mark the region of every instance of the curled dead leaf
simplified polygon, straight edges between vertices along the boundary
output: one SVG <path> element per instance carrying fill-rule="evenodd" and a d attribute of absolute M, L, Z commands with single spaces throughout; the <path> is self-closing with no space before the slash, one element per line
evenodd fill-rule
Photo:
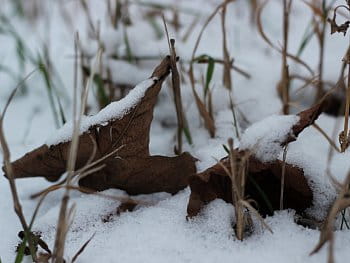
<path fill-rule="evenodd" d="M 300 119 L 298 123 L 293 126 L 292 129 L 291 134 L 282 145 L 283 146 L 289 143 L 290 142 L 295 141 L 300 133 L 306 128 L 313 124 L 323 111 L 323 107 L 324 107 L 323 103 L 319 103 L 310 108 L 300 112 L 297 115 Z"/>
<path fill-rule="evenodd" d="M 345 36 L 350 25 L 350 21 L 345 21 L 343 24 L 339 25 L 337 24 L 335 19 L 336 17 L 336 15 L 334 15 L 333 19 L 329 19 L 328 17 L 327 21 L 330 23 L 331 27 L 331 34 L 333 34 L 337 32 L 339 33 L 343 33 L 344 35 Z"/>

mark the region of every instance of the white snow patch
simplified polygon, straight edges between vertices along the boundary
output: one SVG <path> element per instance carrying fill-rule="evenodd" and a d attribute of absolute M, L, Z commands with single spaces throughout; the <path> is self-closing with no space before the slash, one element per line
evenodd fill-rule
<path fill-rule="evenodd" d="M 263 162 L 268 162 L 277 159 L 282 149 L 281 143 L 289 136 L 291 132 L 291 128 L 300 120 L 299 116 L 293 115 L 284 116 L 276 115 L 272 115 L 254 124 L 247 128 L 242 137 L 240 143 L 240 150 L 250 150 L 255 156 L 257 158 Z"/>
<path fill-rule="evenodd" d="M 133 89 L 129 92 L 127 96 L 122 99 L 118 101 L 113 102 L 108 105 L 95 115 L 91 116 L 83 116 L 80 125 L 80 134 L 82 134 L 88 130 L 91 126 L 98 125 L 107 125 L 107 122 L 113 119 L 120 119 L 126 114 L 144 97 L 146 90 L 152 86 L 158 79 L 155 77 L 145 80 L 140 83 Z M 71 140 L 73 132 L 73 121 L 68 122 L 62 127 L 54 134 L 45 141 L 48 146 L 56 145 Z"/>

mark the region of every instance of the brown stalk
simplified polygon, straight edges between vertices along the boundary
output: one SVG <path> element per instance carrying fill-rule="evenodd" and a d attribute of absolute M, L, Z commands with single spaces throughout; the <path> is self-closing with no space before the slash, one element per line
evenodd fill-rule
<path fill-rule="evenodd" d="M 245 189 L 244 180 L 245 174 L 239 173 L 238 169 L 243 163 L 237 163 L 237 156 L 235 156 L 235 152 L 233 149 L 233 140 L 229 138 L 228 145 L 229 143 L 230 157 L 231 170 L 228 175 L 231 177 L 232 189 L 232 199 L 235 205 L 236 225 L 236 235 L 238 240 L 242 241 L 244 237 L 245 221 L 245 213 L 243 204 L 239 201 L 244 200 L 244 187 Z"/>
<path fill-rule="evenodd" d="M 230 153 L 229 154 L 230 170 L 222 161 L 218 162 L 219 165 L 231 180 L 231 200 L 234 205 L 236 221 L 235 232 L 237 239 L 242 241 L 244 238 L 244 232 L 251 223 L 250 216 L 253 213 L 256 217 L 262 224 L 265 227 L 272 233 L 271 228 L 265 223 L 263 219 L 259 213 L 250 203 L 255 201 L 249 199 L 248 201 L 245 196 L 246 182 L 246 178 L 248 170 L 248 161 L 250 157 L 248 152 L 242 155 L 237 151 L 233 150 L 233 140 L 229 138 L 228 142 L 229 148 Z M 245 211 L 248 210 L 249 214 Z"/>
<path fill-rule="evenodd" d="M 172 75 L 172 87 L 174 96 L 174 100 L 176 111 L 178 128 L 177 131 L 177 146 L 175 150 L 176 154 L 182 154 L 182 145 L 183 141 L 182 138 L 182 134 L 185 128 L 188 129 L 187 123 L 183 109 L 181 96 L 180 79 L 179 73 L 176 64 L 178 59 L 176 54 L 175 45 L 175 40 L 169 38 L 169 34 L 164 15 L 162 16 L 166 35 L 168 42 L 169 49 L 170 53 L 170 64 Z"/>
<path fill-rule="evenodd" d="M 221 23 L 223 39 L 223 58 L 224 64 L 223 81 L 224 85 L 228 90 L 232 90 L 232 79 L 231 72 L 230 67 L 231 69 L 230 57 L 229 52 L 227 46 L 226 26 L 226 6 L 228 5 L 224 5 L 222 8 L 221 19 Z"/>
<path fill-rule="evenodd" d="M 289 114 L 289 90 L 290 82 L 288 66 L 287 61 L 288 47 L 289 25 L 289 16 L 291 8 L 292 0 L 283 0 L 283 38 L 282 59 L 282 78 L 280 84 L 280 93 L 282 98 L 283 106 L 283 114 Z"/>
<path fill-rule="evenodd" d="M 15 95 L 20 86 L 22 86 L 25 81 L 37 70 L 35 69 L 25 78 L 22 80 L 12 92 L 6 104 L 0 117 L 0 143 L 3 154 L 3 161 L 5 170 L 8 175 L 8 178 L 14 206 L 14 210 L 21 224 L 27 240 L 29 247 L 32 259 L 35 263 L 36 259 L 36 255 L 33 241 L 31 232 L 23 213 L 23 212 L 14 178 L 13 171 L 10 159 L 11 159 L 10 155 L 11 156 L 7 141 L 4 133 L 3 126 L 3 122 L 7 109 Z"/>
<path fill-rule="evenodd" d="M 250 18 L 252 25 L 254 25 L 256 21 L 256 16 L 259 4 L 259 1 L 261 0 L 251 0 L 250 2 L 249 0 L 250 6 L 250 17 L 252 18 Z"/>
<path fill-rule="evenodd" d="M 235 130 L 237 138 L 241 138 L 240 137 L 238 129 L 238 125 L 233 100 L 231 94 L 232 86 L 231 65 L 231 61 L 227 46 L 226 27 L 226 9 L 227 5 L 222 6 L 221 23 L 223 38 L 223 62 L 224 67 L 223 80 L 224 86 L 228 89 L 230 101 L 230 106 L 232 111 L 234 123 Z"/>
<path fill-rule="evenodd" d="M 244 238 L 245 221 L 244 204 L 240 201 L 244 201 L 242 194 L 244 194 L 244 184 L 242 188 L 241 175 L 238 170 L 239 165 L 240 165 L 237 154 L 233 148 L 233 141 L 231 137 L 228 141 L 229 149 L 229 154 L 230 170 L 220 161 L 218 163 L 219 165 L 224 171 L 231 180 L 231 196 L 234 206 L 236 222 L 235 229 L 235 233 L 238 240 L 242 241 Z"/>
<path fill-rule="evenodd" d="M 320 238 L 318 243 L 311 253 L 310 252 L 310 256 L 316 253 L 328 242 L 329 243 L 328 252 L 328 263 L 334 263 L 334 235 L 333 228 L 336 217 L 339 212 L 345 209 L 350 206 L 349 190 L 350 178 L 350 174 L 349 172 L 343 184 L 340 192 L 336 200 L 330 210 L 324 223 L 320 234 Z"/>

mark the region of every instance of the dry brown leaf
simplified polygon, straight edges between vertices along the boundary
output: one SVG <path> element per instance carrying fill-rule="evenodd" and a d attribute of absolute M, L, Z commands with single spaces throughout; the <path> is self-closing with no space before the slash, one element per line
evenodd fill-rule
<path fill-rule="evenodd" d="M 257 159 L 253 156 L 249 156 L 247 167 L 247 181 L 245 190 L 247 197 L 256 201 L 258 205 L 257 210 L 263 215 L 272 214 L 274 210 L 279 210 L 280 194 L 280 190 L 283 162 L 279 160 L 271 161 L 273 162 L 264 163 Z M 232 198 L 232 193 L 231 180 L 224 168 L 229 171 L 231 170 L 230 159 L 227 157 L 217 164 L 203 172 L 190 177 L 190 183 L 191 193 L 187 209 L 188 217 L 196 216 L 204 205 L 218 198 L 222 199 L 229 203 L 233 203 Z M 302 169 L 287 163 L 285 165 L 285 172 L 284 207 L 294 209 L 299 213 L 303 212 L 304 210 L 312 205 L 313 198 L 313 194 L 307 182 Z M 321 104 L 318 104 L 313 107 L 299 113 L 300 121 L 292 127 L 291 134 L 282 144 L 282 146 L 296 140 L 297 136 L 307 127 L 313 124 L 321 112 Z M 246 152 L 236 149 L 234 154 L 242 158 L 248 154 Z"/>
<path fill-rule="evenodd" d="M 245 193 L 248 197 L 255 200 L 258 204 L 257 208 L 260 214 L 265 215 L 270 214 L 279 209 L 280 191 L 280 186 L 281 174 L 283 162 L 279 160 L 268 163 L 264 163 L 251 156 L 248 161 L 247 180 Z M 216 165 L 199 174 L 190 177 L 190 182 L 191 194 L 187 209 L 188 217 L 196 216 L 204 205 L 218 198 L 222 199 L 228 203 L 232 203 L 231 180 L 220 164 Z M 313 195 L 311 190 L 308 185 L 303 173 L 303 170 L 287 163 L 285 170 L 285 177 L 284 204 L 285 208 L 291 208 L 300 213 L 311 206 Z M 225 158 L 221 162 L 229 170 L 231 169 L 229 159 Z M 262 190 L 265 196 L 257 189 L 256 184 Z M 245 153 L 237 151 L 237 154 L 243 156 Z"/>
<path fill-rule="evenodd" d="M 90 127 L 88 131 L 80 135 L 76 166 L 77 170 L 85 166 L 91 159 L 92 153 L 96 150 L 92 160 L 97 160 L 120 148 L 118 152 L 98 164 L 105 167 L 79 180 L 79 186 L 99 191 L 111 188 L 120 188 L 131 194 L 144 194 L 163 191 L 171 193 L 175 193 L 184 188 L 188 185 L 188 177 L 196 172 L 195 159 L 188 152 L 175 157 L 150 156 L 149 149 L 149 135 L 150 127 L 153 117 L 153 110 L 163 82 L 170 73 L 170 58 L 166 57 L 151 75 L 158 79 L 146 92 L 141 101 L 127 112 L 122 118 L 110 120 L 107 125 L 97 125 Z M 34 177 L 44 177 L 50 181 L 57 181 L 66 170 L 66 165 L 71 142 L 65 142 L 50 147 L 44 145 L 28 153 L 18 160 L 12 163 L 15 178 Z"/>

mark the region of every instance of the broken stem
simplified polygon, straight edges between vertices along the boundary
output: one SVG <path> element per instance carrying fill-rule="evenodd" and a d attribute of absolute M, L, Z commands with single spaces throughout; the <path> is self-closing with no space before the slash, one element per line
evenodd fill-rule
<path fill-rule="evenodd" d="M 280 196 L 280 207 L 279 205 L 280 210 L 283 210 L 284 195 L 285 181 L 285 176 L 286 164 L 286 160 L 287 150 L 288 144 L 284 147 L 283 156 L 283 161 L 282 170 L 281 179 Z"/>

